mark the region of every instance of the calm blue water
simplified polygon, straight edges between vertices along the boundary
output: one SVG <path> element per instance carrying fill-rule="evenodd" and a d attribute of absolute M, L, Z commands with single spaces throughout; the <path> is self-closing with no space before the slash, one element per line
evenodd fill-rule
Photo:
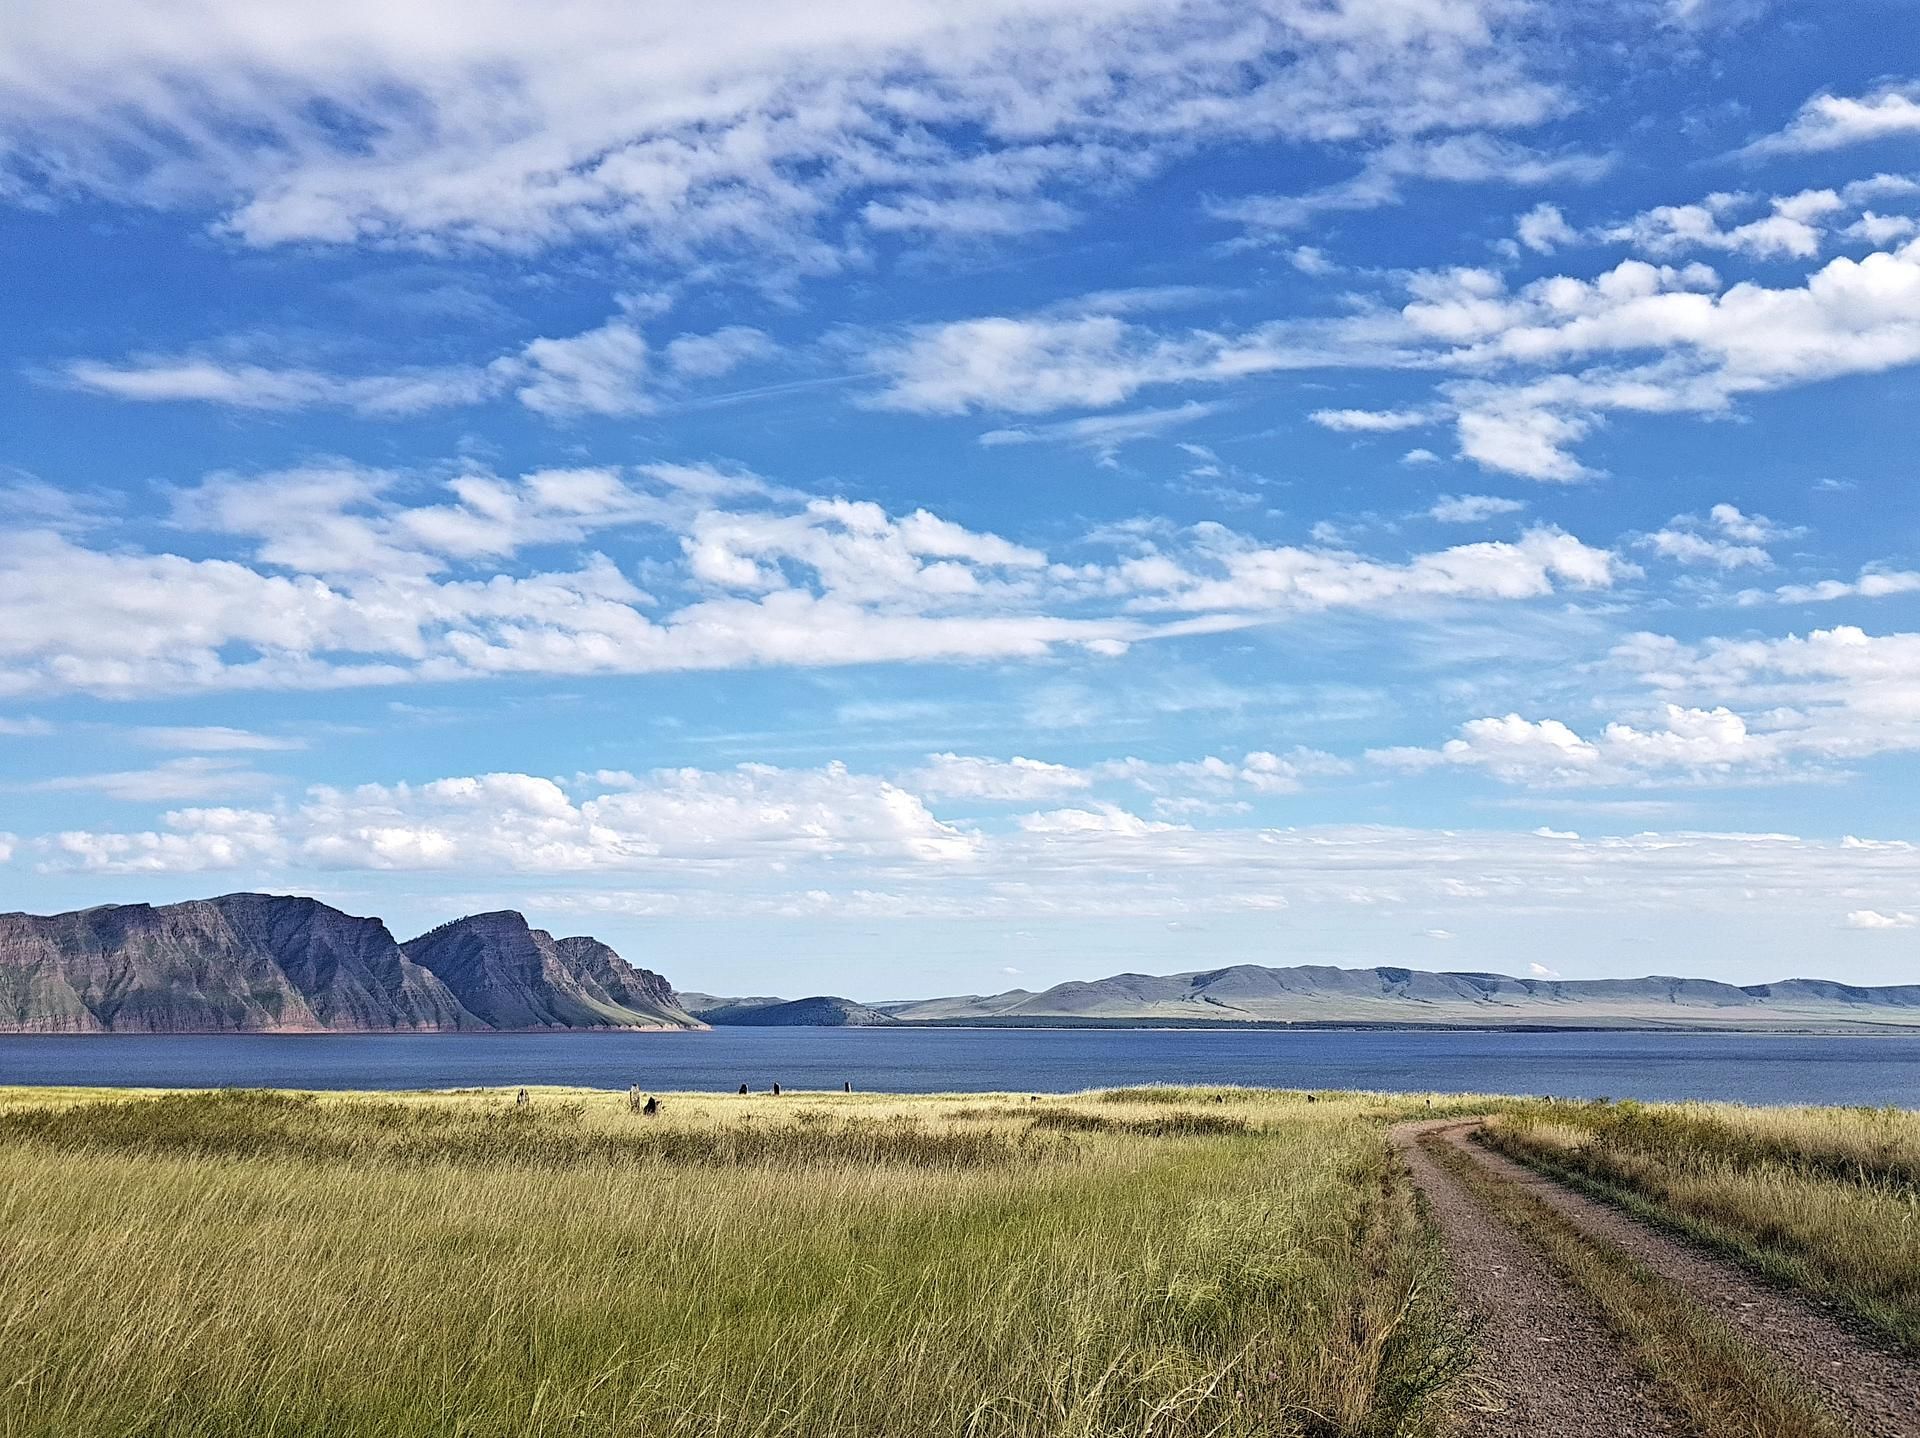
<path fill-rule="evenodd" d="M 724 1091 L 769 1086 L 911 1092 L 974 1090 L 1060 1091 L 1157 1081 L 1275 1086 L 1734 1100 L 1755 1103 L 1886 1104 L 1920 1108 L 1920 1036 L 1824 1037 L 1651 1033 L 1442 1033 L 1289 1031 L 883 1030 L 823 1029 L 723 1029 L 705 1033 L 392 1036 L 0 1036 L 0 1083 L 387 1089 L 539 1084 Z"/>

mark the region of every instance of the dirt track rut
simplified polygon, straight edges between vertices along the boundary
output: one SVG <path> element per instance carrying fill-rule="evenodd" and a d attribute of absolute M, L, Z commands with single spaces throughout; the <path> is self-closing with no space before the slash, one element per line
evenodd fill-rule
<path fill-rule="evenodd" d="M 1396 1137 L 1441 1226 L 1457 1269 L 1458 1290 L 1471 1305 L 1499 1309 L 1519 1304 L 1504 1324 L 1487 1325 L 1488 1362 L 1496 1374 L 1508 1373 L 1516 1337 L 1524 1343 L 1530 1312 L 1542 1299 L 1530 1275 L 1484 1272 L 1485 1227 L 1505 1230 L 1414 1140 L 1426 1133 L 1500 1179 L 1525 1187 L 1589 1235 L 1625 1252 L 1721 1318 L 1751 1346 L 1766 1353 L 1808 1384 L 1830 1410 L 1871 1438 L 1920 1438 L 1920 1366 L 1875 1344 L 1827 1308 L 1758 1279 L 1741 1268 L 1471 1141 L 1477 1120 L 1407 1125 Z M 1555 1420 L 1466 1428 L 1476 1434 L 1634 1433 L 1670 1431 L 1657 1428 L 1560 1428 Z M 1538 1376 L 1559 1387 L 1573 1375 L 1559 1371 Z M 1521 1384 L 1534 1382 L 1539 1365 L 1519 1370 Z M 1597 1340 L 1610 1354 L 1615 1346 L 1602 1330 Z M 1616 1384 L 1604 1395 L 1611 1406 Z M 1586 1310 L 1576 1293 L 1570 1300 Z"/>
<path fill-rule="evenodd" d="M 1456 1293 L 1477 1331 L 1476 1360 L 1460 1386 L 1460 1432 L 1474 1438 L 1622 1438 L 1626 1435 L 1679 1435 L 1687 1430 L 1662 1408 L 1649 1382 L 1631 1367 L 1581 1295 L 1558 1275 L 1541 1255 L 1493 1216 L 1415 1141 L 1418 1133 L 1441 1125 L 1425 1124 L 1401 1128 L 1395 1137 L 1444 1237 Z"/>

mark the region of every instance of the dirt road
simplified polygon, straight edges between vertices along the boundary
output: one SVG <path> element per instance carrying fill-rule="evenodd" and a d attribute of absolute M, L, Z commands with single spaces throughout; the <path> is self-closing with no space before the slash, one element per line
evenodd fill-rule
<path fill-rule="evenodd" d="M 1482 1147 L 1470 1138 L 1479 1121 L 1452 1120 L 1404 1126 L 1395 1139 L 1428 1200 L 1447 1243 L 1457 1291 L 1483 1324 L 1478 1378 L 1466 1397 L 1465 1432 L 1478 1435 L 1680 1432 L 1577 1292 L 1424 1150 L 1419 1139 L 1444 1144 L 1500 1181 L 1521 1185 L 1592 1237 L 1629 1255 L 1724 1320 L 1742 1339 L 1803 1381 L 1833 1413 L 1872 1438 L 1920 1438 L 1920 1366 L 1883 1349 L 1827 1309 L 1750 1275 L 1738 1267 Z"/>

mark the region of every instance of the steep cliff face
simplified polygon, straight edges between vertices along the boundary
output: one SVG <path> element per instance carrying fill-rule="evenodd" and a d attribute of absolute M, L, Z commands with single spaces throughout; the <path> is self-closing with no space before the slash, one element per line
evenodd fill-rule
<path fill-rule="evenodd" d="M 185 1032 L 341 1030 L 436 1030 L 481 1027 L 437 978 L 407 959 L 380 920 L 350 916 L 309 898 L 237 894 L 164 906 L 118 905 L 49 916 L 0 914 L 0 1029 L 33 1032 Z"/>
<path fill-rule="evenodd" d="M 606 1027 L 625 1028 L 700 1028 L 705 1026 L 678 1006 L 668 982 L 658 974 L 631 966 L 609 947 L 588 937 L 558 939 L 530 925 L 514 911 L 500 911 L 461 918 L 404 944 L 407 957 L 438 977 L 463 1006 L 493 1028 L 509 1029 Z"/>

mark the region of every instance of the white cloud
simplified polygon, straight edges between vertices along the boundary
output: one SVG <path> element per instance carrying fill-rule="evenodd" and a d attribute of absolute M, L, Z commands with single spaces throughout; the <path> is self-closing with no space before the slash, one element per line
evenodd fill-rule
<path fill-rule="evenodd" d="M 1265 548 L 1215 523 L 1149 541 L 1128 533 L 1122 557 L 1070 564 L 998 535 L 969 530 L 924 510 L 896 516 L 869 502 L 808 498 L 740 473 L 684 466 L 542 470 L 511 478 L 466 468 L 441 481 L 437 499 L 406 501 L 417 479 L 344 465 L 320 464 L 272 475 L 216 476 L 176 497 L 176 523 L 253 542 L 254 562 L 88 547 L 54 531 L 14 530 L 0 537 L 0 599 L 12 621 L 0 635 L 0 695 L 77 690 L 115 696 L 215 688 L 318 688 L 519 673 L 581 674 L 1047 657 L 1069 646 L 1108 656 L 1144 640 L 1239 627 L 1329 608 L 1372 608 L 1430 600 L 1525 600 L 1567 589 L 1605 589 L 1629 569 L 1613 555 L 1557 531 L 1536 528 L 1515 543 L 1467 545 L 1388 563 L 1338 549 Z M 606 534 L 650 542 L 647 572 L 667 593 L 646 592 L 607 554 L 588 551 L 563 570 L 520 561 L 522 552 Z"/>
<path fill-rule="evenodd" d="M 1804 584 L 1784 585 L 1773 591 L 1772 598 L 1784 603 L 1828 602 L 1845 598 L 1882 598 L 1920 591 L 1920 572 L 1908 571 L 1865 570 L 1853 581 L 1825 580 Z M 1742 602 L 1757 602 L 1768 597 L 1763 592 L 1740 595 Z"/>
<path fill-rule="evenodd" d="M 1148 817 L 1094 796 L 978 827 L 956 822 L 908 785 L 831 764 L 802 770 L 747 764 L 736 769 L 594 774 L 565 782 L 512 772 L 407 784 L 315 789 L 285 809 L 179 809 L 148 831 L 55 833 L 20 841 L 41 868 L 105 873 L 238 872 L 237 882 L 299 883 L 308 873 L 421 871 L 471 874 L 489 895 L 510 875 L 573 877 L 582 887 L 538 897 L 538 907 L 572 911 L 702 915 L 1176 918 L 1285 909 L 1305 917 L 1365 909 L 1392 924 L 1456 932 L 1473 916 L 1516 918 L 1530 925 L 1601 914 L 1657 924 L 1685 915 L 1750 918 L 1759 904 L 1771 923 L 1831 924 L 1835 897 L 1897 921 L 1920 883 L 1920 846 L 1854 839 L 1839 844 L 1779 834 L 1664 832 L 1596 837 L 1342 825 L 1277 829 L 1240 820 L 1197 828 Z"/>
<path fill-rule="evenodd" d="M 1016 756 L 1005 761 L 975 756 L 963 756 L 949 752 L 930 755 L 926 766 L 902 780 L 911 789 L 935 798 L 954 798 L 990 802 L 1028 802 L 1075 793 L 1091 787 L 1091 776 L 1068 766 Z"/>
<path fill-rule="evenodd" d="M 1104 463 L 1112 463 L 1122 445 L 1162 437 L 1173 430 L 1217 412 L 1219 405 L 1190 401 L 1178 406 L 1082 417 L 1066 421 L 993 430 L 980 435 L 980 444 L 989 447 L 1041 443 L 1062 443 L 1089 450 Z"/>
<path fill-rule="evenodd" d="M 1846 928 L 1875 931 L 1913 928 L 1920 923 L 1920 919 L 1913 914 L 1905 911 L 1886 913 L 1871 909 L 1848 911 L 1845 917 Z"/>
<path fill-rule="evenodd" d="M 1758 546 L 1733 544 L 1722 538 L 1702 534 L 1691 528 L 1672 527 L 1649 534 L 1643 542 L 1645 547 L 1664 557 L 1686 564 L 1707 565 L 1725 570 L 1746 567 L 1769 567 L 1772 561 L 1768 551 Z"/>
<path fill-rule="evenodd" d="M 765 264 L 820 270 L 839 263 L 840 226 L 978 233 L 1063 223 L 1059 191 L 1134 179 L 1199 143 L 1241 139 L 1394 144 L 1424 135 L 1529 124 L 1561 108 L 1559 93 L 1528 75 L 1529 51 L 1510 6 L 1471 0 L 1397 6 L 1208 0 L 986 0 L 960 8 L 917 0 L 800 11 L 765 0 L 647 10 L 586 2 L 542 9 L 426 0 L 406 8 L 307 6 L 263 24 L 242 0 L 190 0 L 161 17 L 122 0 L 15 5 L 0 50 L 0 184 L 45 202 L 72 196 L 221 213 L 221 231 L 254 246 L 306 241 L 529 250 L 578 241 L 629 241 L 673 261 L 751 248 Z"/>
<path fill-rule="evenodd" d="M 169 760 L 147 769 L 81 774 L 40 780 L 24 787 L 43 792 L 94 792 L 116 800 L 141 803 L 173 803 L 237 798 L 259 793 L 273 784 L 271 778 L 238 759 L 203 756 Z"/>
<path fill-rule="evenodd" d="M 1338 432 L 1385 433 L 1429 425 L 1436 417 L 1430 410 L 1404 410 L 1372 411 L 1360 409 L 1322 409 L 1311 412 L 1308 417 L 1313 423 Z"/>
<path fill-rule="evenodd" d="M 1405 303 L 1363 300 L 1345 317 L 1277 320 L 1235 331 L 1160 329 L 1084 304 L 1024 317 L 995 316 L 921 327 L 868 346 L 864 358 L 884 382 L 869 404 L 923 413 L 960 414 L 982 409 L 1017 414 L 1116 406 L 1150 386 L 1227 384 L 1296 370 L 1362 368 L 1440 373 L 1433 404 L 1385 410 L 1321 409 L 1313 419 L 1336 429 L 1383 431 L 1452 419 L 1461 456 L 1491 470 L 1546 482 L 1576 483 L 1597 473 L 1573 451 L 1615 414 L 1725 414 L 1744 397 L 1920 362 L 1920 238 L 1897 249 L 1833 258 L 1795 284 L 1728 283 L 1710 266 L 1625 260 L 1590 278 L 1554 274 L 1512 289 L 1498 270 L 1468 267 L 1403 275 Z M 1781 201 L 1791 219 L 1819 209 L 1805 195 Z"/>
<path fill-rule="evenodd" d="M 1212 202 L 1208 211 L 1216 218 L 1241 224 L 1254 236 L 1270 236 L 1298 229 L 1325 213 L 1364 211 L 1402 203 L 1407 181 L 1532 186 L 1554 182 L 1591 183 L 1605 174 L 1612 164 L 1608 156 L 1580 153 L 1551 154 L 1487 134 L 1462 134 L 1431 140 L 1397 142 L 1375 151 L 1353 178 L 1298 195 L 1256 195 Z"/>
<path fill-rule="evenodd" d="M 1920 134 L 1920 87 L 1911 83 L 1890 85 L 1856 98 L 1824 93 L 1809 98 L 1784 128 L 1749 145 L 1744 153 L 1751 155 L 1818 152 L 1905 135 Z"/>
<path fill-rule="evenodd" d="M 776 351 L 773 342 L 762 330 L 745 325 L 729 325 L 707 334 L 683 334 L 666 345 L 667 362 L 677 374 L 689 378 L 708 378 L 723 375 L 745 364 L 768 357 Z"/>
<path fill-rule="evenodd" d="M 1481 495 L 1441 496 L 1426 513 L 1429 518 L 1441 523 L 1477 523 L 1501 515 L 1521 512 L 1527 507 L 1524 502 L 1500 497 Z"/>
<path fill-rule="evenodd" d="M 1839 193 L 1829 188 L 1771 198 L 1771 214 L 1728 228 L 1722 224 L 1723 217 L 1748 205 L 1747 196 L 1723 193 L 1709 196 L 1704 203 L 1655 207 L 1622 224 L 1600 230 L 1599 239 L 1627 244 L 1644 253 L 1663 258 L 1698 249 L 1712 249 L 1759 258 L 1811 258 L 1819 254 L 1828 224 L 1849 206 Z"/>
<path fill-rule="evenodd" d="M 203 354 L 178 356 L 138 355 L 119 363 L 85 359 L 67 364 L 56 377 L 72 387 L 134 402 L 198 402 L 266 412 L 338 407 L 371 418 L 402 418 L 440 409 L 482 404 L 509 393 L 528 409 L 555 420 L 590 415 L 619 417 L 650 412 L 676 381 L 711 378 L 771 351 L 762 332 L 742 326 L 676 337 L 665 348 L 672 379 L 653 372 L 650 347 L 629 306 L 600 326 L 568 336 L 538 338 L 487 362 L 359 376 Z"/>
<path fill-rule="evenodd" d="M 1175 556 L 1155 550 L 1120 564 L 1117 576 L 1135 591 L 1137 609 L 1176 608 L 1189 611 L 1312 610 L 1429 600 L 1539 597 L 1562 585 L 1575 589 L 1606 589 L 1631 570 L 1608 551 L 1593 548 L 1549 526 L 1531 529 L 1517 542 L 1480 542 L 1415 556 L 1402 565 L 1369 560 L 1340 549 L 1257 546 L 1218 526 L 1199 526 L 1193 553 Z"/>
<path fill-rule="evenodd" d="M 62 372 L 62 378 L 74 387 L 120 399 L 139 402 L 201 402 L 243 409 L 274 411 L 341 407 L 372 417 L 402 417 L 440 408 L 480 403 L 498 392 L 501 377 L 483 367 L 456 367 L 357 377 L 304 368 L 225 360 L 216 357 L 140 355 L 121 363 L 86 360 L 72 362 Z"/>
<path fill-rule="evenodd" d="M 1770 569 L 1774 559 L 1765 546 L 1805 532 L 1776 524 L 1763 514 L 1746 514 L 1731 504 L 1715 504 L 1704 520 L 1693 514 L 1676 514 L 1665 529 L 1657 530 L 1640 541 L 1642 547 L 1683 564 L 1704 564 L 1716 569 Z"/>
<path fill-rule="evenodd" d="M 1654 692 L 1746 710 L 1754 717 L 1752 740 L 1783 755 L 1833 762 L 1920 749 L 1920 634 L 1869 635 L 1857 627 L 1839 626 L 1806 634 L 1763 639 L 1710 639 L 1696 645 L 1645 632 L 1630 637 L 1615 648 L 1612 663 L 1639 676 Z"/>
<path fill-rule="evenodd" d="M 1559 972 L 1536 961 L 1529 963 L 1528 968 L 1529 975 L 1536 978 L 1557 979 L 1561 977 Z"/>
<path fill-rule="evenodd" d="M 516 371 L 516 396 L 526 407 L 549 417 L 561 418 L 582 415 L 622 416 L 645 412 L 654 406 L 646 388 L 649 369 L 649 346 L 637 327 L 627 319 L 614 319 L 597 328 L 568 337 L 534 339 L 523 348 Z"/>
<path fill-rule="evenodd" d="M 137 741 L 147 746 L 164 749 L 214 753 L 240 751 L 281 751 L 304 749 L 306 745 L 304 740 L 262 734 L 247 730 L 223 726 L 146 726 L 133 731 Z"/>
<path fill-rule="evenodd" d="M 1579 242 L 1579 232 L 1567 221 L 1559 207 L 1547 202 L 1541 202 L 1516 220 L 1516 239 L 1526 248 L 1540 254 L 1548 254 L 1561 247 Z"/>
<path fill-rule="evenodd" d="M 577 800 L 557 781 L 523 774 L 497 773 L 424 783 L 313 789 L 293 812 L 188 810 L 169 815 L 166 832 L 55 835 L 43 845 L 49 866 L 116 872 L 195 870 L 268 861 L 321 869 L 570 872 L 647 869 L 719 870 L 831 859 L 938 864 L 965 863 L 979 846 L 977 835 L 934 818 L 920 797 L 834 764 L 808 771 L 747 764 L 728 771 L 669 770 L 643 776 L 614 773 L 591 776 L 588 796 Z"/>
<path fill-rule="evenodd" d="M 1557 719 L 1529 720 L 1518 714 L 1476 719 L 1462 725 L 1458 736 L 1433 749 L 1401 747 L 1371 751 L 1370 758 L 1391 768 L 1418 769 L 1440 765 L 1482 768 L 1508 784 L 1596 786 L 1639 783 L 1657 775 L 1702 779 L 1774 768 L 1791 742 L 1777 735 L 1752 733 L 1740 716 L 1723 707 L 1707 710 L 1666 704 L 1663 727 L 1643 729 L 1622 722 L 1609 723 L 1597 738 L 1589 740 Z"/>

